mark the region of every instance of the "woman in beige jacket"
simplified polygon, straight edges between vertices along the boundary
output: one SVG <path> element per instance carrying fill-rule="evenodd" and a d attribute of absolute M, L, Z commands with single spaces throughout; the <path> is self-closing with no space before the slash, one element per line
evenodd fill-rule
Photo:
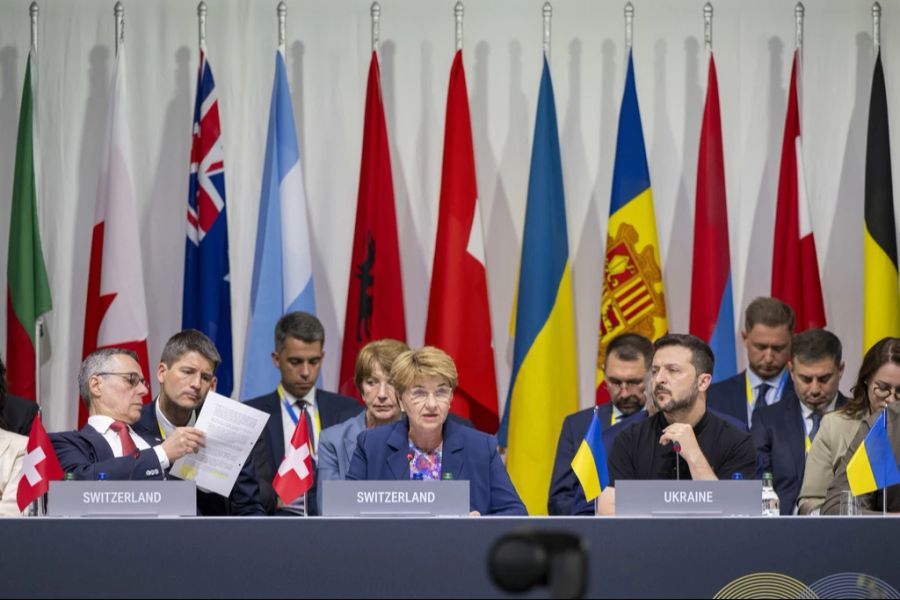
<path fill-rule="evenodd" d="M 799 514 L 818 515 L 825 500 L 825 496 L 839 463 L 846 453 L 863 420 L 882 409 L 886 404 L 895 400 L 894 389 L 900 387 L 900 338 L 884 338 L 873 346 L 864 357 L 856 383 L 852 389 L 852 397 L 844 407 L 824 416 L 817 434 L 808 452 L 803 482 L 798 501 Z"/>

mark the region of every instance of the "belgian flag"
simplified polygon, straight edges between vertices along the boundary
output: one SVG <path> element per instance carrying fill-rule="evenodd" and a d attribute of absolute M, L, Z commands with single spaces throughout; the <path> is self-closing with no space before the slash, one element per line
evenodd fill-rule
<path fill-rule="evenodd" d="M 893 203 L 888 114 L 884 74 L 879 50 L 875 65 L 872 85 L 868 125 L 865 176 L 864 294 L 864 352 L 885 336 L 900 336 L 900 293 L 898 289 L 898 260 Z"/>

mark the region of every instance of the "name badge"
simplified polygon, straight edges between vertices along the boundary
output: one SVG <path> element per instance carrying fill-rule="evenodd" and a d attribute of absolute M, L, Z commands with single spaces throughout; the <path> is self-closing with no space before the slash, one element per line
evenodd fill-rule
<path fill-rule="evenodd" d="M 169 480 L 165 481 L 51 481 L 48 493 L 48 515 L 72 517 L 95 516 L 196 516 L 196 484 L 192 481 Z"/>
<path fill-rule="evenodd" d="M 665 517 L 698 516 L 761 516 L 761 482 L 757 480 L 684 481 L 668 480 L 621 480 L 615 482 L 616 498 L 616 516 L 661 516 Z"/>
<path fill-rule="evenodd" d="M 465 516 L 469 514 L 469 482 L 465 480 L 419 481 L 326 481 L 319 482 L 323 487 L 323 500 L 322 515 L 330 516 Z"/>

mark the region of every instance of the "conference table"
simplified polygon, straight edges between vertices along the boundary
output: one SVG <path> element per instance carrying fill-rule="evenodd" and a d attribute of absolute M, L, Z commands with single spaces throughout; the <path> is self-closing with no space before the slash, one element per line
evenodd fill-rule
<path fill-rule="evenodd" d="M 889 517 L 665 518 L 579 518 L 575 517 L 467 518 L 61 518 L 39 517 L 0 520 L 4 549 L 0 572 L 2 596 L 106 597 L 165 596 L 190 597 L 495 597 L 509 595 L 492 580 L 489 564 L 495 545 L 560 537 L 575 539 L 581 550 L 588 597 L 753 597 L 767 591 L 789 597 L 860 596 L 852 592 L 867 591 L 870 597 L 897 597 L 900 581 L 900 561 L 893 551 L 900 537 L 900 519 Z M 522 577 L 535 579 L 537 585 L 525 596 L 546 598 L 552 589 L 541 585 L 541 571 L 532 576 L 527 565 L 521 567 Z M 551 585 L 571 583 L 578 573 L 553 571 L 562 564 L 549 560 Z M 527 557 L 540 563 L 542 549 Z"/>

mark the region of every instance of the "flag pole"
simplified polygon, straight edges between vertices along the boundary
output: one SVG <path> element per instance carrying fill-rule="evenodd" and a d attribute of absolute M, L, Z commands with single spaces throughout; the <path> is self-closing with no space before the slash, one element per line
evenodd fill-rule
<path fill-rule="evenodd" d="M 872 6 L 873 28 L 873 41 L 874 49 L 876 56 L 880 51 L 881 27 L 881 7 L 880 3 L 876 1 Z"/>
<path fill-rule="evenodd" d="M 286 21 L 287 7 L 285 2 L 282 0 L 278 4 L 276 9 L 278 20 L 278 47 L 286 61 Z"/>
<path fill-rule="evenodd" d="M 198 19 L 198 39 L 200 51 L 205 54 L 206 46 L 206 22 L 208 9 L 205 1 L 201 0 L 198 5 L 197 9 Z"/>
<path fill-rule="evenodd" d="M 630 53 L 633 45 L 633 32 L 634 8 L 633 4 L 631 2 L 627 2 L 624 8 L 625 22 L 625 43 L 627 52 Z"/>
<path fill-rule="evenodd" d="M 804 24 L 805 8 L 802 2 L 797 2 L 795 9 L 795 46 L 798 53 L 802 53 L 803 43 L 803 30 Z"/>
<path fill-rule="evenodd" d="M 551 27 L 552 7 L 549 1 L 544 3 L 542 10 L 543 20 L 543 53 L 549 65 L 550 60 L 551 44 Z"/>
<path fill-rule="evenodd" d="M 371 18 L 371 45 L 373 53 L 377 53 L 380 40 L 380 18 L 381 8 L 379 3 L 376 1 L 372 3 L 370 10 Z"/>
<path fill-rule="evenodd" d="M 705 49 L 708 54 L 711 54 L 713 49 L 712 42 L 712 30 L 713 8 L 712 3 L 708 2 L 704 5 L 703 11 L 704 19 L 704 41 Z"/>
<path fill-rule="evenodd" d="M 120 50 L 124 44 L 124 5 L 120 0 L 115 3 L 114 10 L 116 35 L 115 46 L 116 56 L 118 57 Z"/>
<path fill-rule="evenodd" d="M 41 406 L 41 391 L 40 387 L 41 381 L 40 375 L 41 367 L 41 339 L 43 332 L 43 316 L 38 316 L 35 322 L 35 370 L 34 374 L 35 378 L 35 402 L 40 412 Z M 37 23 L 39 12 L 39 6 L 35 0 L 29 5 L 30 25 L 30 51 L 32 58 L 36 53 L 38 32 L 37 27 Z"/>
<path fill-rule="evenodd" d="M 464 7 L 462 1 L 460 0 L 456 2 L 454 9 L 455 21 L 455 46 L 457 51 L 462 50 L 463 44 L 463 25 Z"/>

